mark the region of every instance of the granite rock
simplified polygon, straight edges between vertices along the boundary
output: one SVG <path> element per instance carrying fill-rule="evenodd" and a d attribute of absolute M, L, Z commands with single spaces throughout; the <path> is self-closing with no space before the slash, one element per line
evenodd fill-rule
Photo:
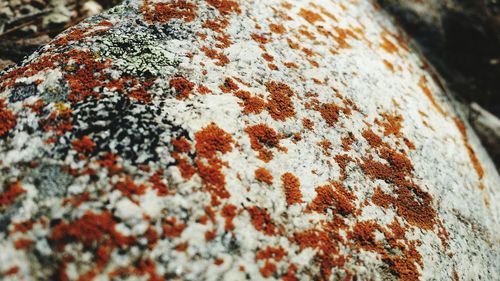
<path fill-rule="evenodd" d="M 477 138 L 431 67 L 408 45 L 406 37 L 382 10 L 370 1 L 328 1 L 128 0 L 107 12 L 87 20 L 65 32 L 17 66 L 0 73 L 0 275 L 3 280 L 443 280 L 496 280 L 500 279 L 499 175 Z"/>

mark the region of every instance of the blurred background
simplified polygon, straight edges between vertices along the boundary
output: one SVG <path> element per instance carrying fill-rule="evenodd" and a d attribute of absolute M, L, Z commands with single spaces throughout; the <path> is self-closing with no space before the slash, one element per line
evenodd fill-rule
<path fill-rule="evenodd" d="M 393 17 L 413 39 L 413 44 L 418 47 L 444 79 L 452 94 L 463 104 L 469 120 L 499 169 L 500 166 L 500 0 L 374 0 Z M 88 17 L 99 13 L 118 4 L 121 0 L 0 0 L 0 70 L 17 63 L 65 29 Z"/>

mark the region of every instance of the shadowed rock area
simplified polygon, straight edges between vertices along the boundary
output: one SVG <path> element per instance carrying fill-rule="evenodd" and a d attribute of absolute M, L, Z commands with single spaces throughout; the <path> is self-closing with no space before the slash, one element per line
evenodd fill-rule
<path fill-rule="evenodd" d="M 469 124 L 463 120 L 464 113 L 440 84 L 439 78 L 409 45 L 407 38 L 384 12 L 370 1 L 233 1 L 229 0 L 171 1 L 129 0 L 64 32 L 19 65 L 0 73 L 0 279 L 5 280 L 246 280 L 495 280 L 500 278 L 499 217 L 499 175 Z"/>

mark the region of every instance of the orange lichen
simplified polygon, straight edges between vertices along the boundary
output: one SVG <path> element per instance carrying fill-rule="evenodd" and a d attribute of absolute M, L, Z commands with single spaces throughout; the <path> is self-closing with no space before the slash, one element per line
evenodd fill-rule
<path fill-rule="evenodd" d="M 320 113 L 322 117 L 328 125 L 332 127 L 339 121 L 340 115 L 339 116 L 340 111 L 342 111 L 347 115 L 351 112 L 346 109 L 342 108 L 333 103 L 326 103 L 328 104 L 324 104 L 317 108 L 317 109 Z"/>
<path fill-rule="evenodd" d="M 397 53 L 399 49 L 398 48 L 390 39 L 389 41 L 387 34 L 384 33 L 382 36 L 382 42 L 380 45 L 380 47 L 384 49 L 387 52 L 392 54 Z"/>
<path fill-rule="evenodd" d="M 11 130 L 16 126 L 16 119 L 13 113 L 9 110 L 5 104 L 5 100 L 4 99 L 0 99 L 0 138 L 6 136 L 9 132 Z"/>
<path fill-rule="evenodd" d="M 15 249 L 25 249 L 31 247 L 33 245 L 34 241 L 30 239 L 19 239 L 14 242 Z"/>
<path fill-rule="evenodd" d="M 294 117 L 296 113 L 291 98 L 294 94 L 288 85 L 282 83 L 278 83 L 273 81 L 266 84 L 267 91 L 270 93 L 270 97 L 268 99 L 268 110 L 271 116 L 274 120 L 285 121 L 287 118 Z"/>
<path fill-rule="evenodd" d="M 87 136 L 83 136 L 82 138 L 72 141 L 72 143 L 73 149 L 79 153 L 86 154 L 86 153 L 90 153 L 94 150 L 95 146 L 95 143 Z"/>
<path fill-rule="evenodd" d="M 219 86 L 219 87 L 224 93 L 228 93 L 233 92 L 239 89 L 239 87 L 234 81 L 234 80 L 228 77 L 226 78 L 225 79 L 223 85 Z"/>
<path fill-rule="evenodd" d="M 309 120 L 311 119 L 305 118 L 302 121 L 302 123 L 304 127 L 305 128 L 309 130 L 313 130 L 314 129 L 314 125 L 313 121 Z"/>
<path fill-rule="evenodd" d="M 273 153 L 269 148 L 280 148 L 279 143 L 279 137 L 275 130 L 271 128 L 264 124 L 260 124 L 252 126 L 248 126 L 245 130 L 249 136 L 252 150 L 253 149 L 259 153 L 258 158 L 264 161 L 264 162 L 268 162 L 273 159 Z"/>
<path fill-rule="evenodd" d="M 392 72 L 395 72 L 395 69 L 393 64 L 388 61 L 389 60 L 384 59 L 383 62 L 386 67 Z"/>
<path fill-rule="evenodd" d="M 189 3 L 184 0 L 175 0 L 170 3 L 156 3 L 153 11 L 149 6 L 148 0 L 144 0 L 141 10 L 144 16 L 144 20 L 149 23 L 153 23 L 157 22 L 161 23 L 165 23 L 173 19 L 181 19 L 186 22 L 192 22 L 196 17 L 196 5 Z"/>
<path fill-rule="evenodd" d="M 183 223 L 177 223 L 177 219 L 175 217 L 171 218 L 166 218 L 164 223 L 162 226 L 163 231 L 163 235 L 166 237 L 180 237 L 186 227 L 187 226 Z"/>
<path fill-rule="evenodd" d="M 152 183 L 152 188 L 157 191 L 157 195 L 160 196 L 165 196 L 169 194 L 168 186 L 167 185 L 164 181 L 163 177 L 164 173 L 163 169 L 159 169 L 149 178 L 149 182 Z"/>
<path fill-rule="evenodd" d="M 277 270 L 276 264 L 272 263 L 274 262 L 266 261 L 264 267 L 259 268 L 259 270 L 263 277 L 268 278 L 272 276 Z"/>
<path fill-rule="evenodd" d="M 266 209 L 263 209 L 256 206 L 252 206 L 252 207 L 247 208 L 247 210 L 250 214 L 251 220 L 251 222 L 254 226 L 256 230 L 263 232 L 265 234 L 270 236 L 275 234 L 277 230 L 275 225 L 271 218 Z"/>
<path fill-rule="evenodd" d="M 342 149 L 345 151 L 349 151 L 352 144 L 356 139 L 353 134 L 354 133 L 349 132 L 348 135 L 349 136 L 342 137 L 341 141 L 342 143 Z"/>
<path fill-rule="evenodd" d="M 5 207 L 15 202 L 18 197 L 22 194 L 26 192 L 26 190 L 22 188 L 21 184 L 19 181 L 12 184 L 8 185 L 2 193 L 0 193 L 0 205 L 1 207 Z"/>
<path fill-rule="evenodd" d="M 220 66 L 224 66 L 228 64 L 230 61 L 228 57 L 221 52 L 216 51 L 218 50 L 210 49 L 206 46 L 202 46 L 200 50 L 205 53 L 206 56 L 214 60 L 216 60 L 218 61 L 214 64 Z"/>
<path fill-rule="evenodd" d="M 269 27 L 272 32 L 278 34 L 284 34 L 286 31 L 285 27 L 281 24 L 270 24 Z"/>
<path fill-rule="evenodd" d="M 303 202 L 302 198 L 302 194 L 300 188 L 300 182 L 298 178 L 294 175 L 291 173 L 287 172 L 282 175 L 281 178 L 283 186 L 286 199 L 288 205 L 299 204 Z"/>
<path fill-rule="evenodd" d="M 480 179 L 482 179 L 484 175 L 484 171 L 473 149 L 470 145 L 468 139 L 468 137 L 465 125 L 458 117 L 454 118 L 454 119 L 456 126 L 459 130 L 461 134 L 468 153 L 470 159 L 472 163 L 474 168 Z"/>
<path fill-rule="evenodd" d="M 261 167 L 255 170 L 255 179 L 261 182 L 263 182 L 270 185 L 273 183 L 273 177 L 268 170 L 262 167 Z"/>
<path fill-rule="evenodd" d="M 266 107 L 266 103 L 262 98 L 253 96 L 249 93 L 249 92 L 241 90 L 233 94 L 237 97 L 239 98 L 244 102 L 241 104 L 243 107 L 243 112 L 247 114 L 258 114 L 262 112 Z"/>
<path fill-rule="evenodd" d="M 305 19 L 305 20 L 311 24 L 313 24 L 318 21 L 324 22 L 323 21 L 325 20 L 321 17 L 322 16 L 318 14 L 309 10 L 302 8 L 300 9 L 299 15 Z"/>
<path fill-rule="evenodd" d="M 183 153 L 187 153 L 190 152 L 191 148 L 191 145 L 186 138 L 182 137 L 181 137 L 171 141 L 176 150 Z"/>
<path fill-rule="evenodd" d="M 444 116 L 446 116 L 446 112 L 443 109 L 436 101 L 432 93 L 428 87 L 427 84 L 427 80 L 425 76 L 421 76 L 419 83 L 419 87 L 421 88 L 424 93 L 428 98 L 436 110 Z"/>
<path fill-rule="evenodd" d="M 232 151 L 232 145 L 233 141 L 231 135 L 226 132 L 215 124 L 211 122 L 211 124 L 201 130 L 195 134 L 195 138 L 196 142 L 195 147 L 198 155 L 202 157 L 209 158 L 215 157 L 217 152 L 224 154 L 228 152 Z"/>
<path fill-rule="evenodd" d="M 188 99 L 189 95 L 193 93 L 194 85 L 195 84 L 189 81 L 185 78 L 181 76 L 177 77 L 175 77 L 170 80 L 169 85 L 170 87 L 175 89 L 177 95 L 176 98 L 180 100 L 184 99 Z"/>
<path fill-rule="evenodd" d="M 380 125 L 380 126 L 384 127 L 384 136 L 387 136 L 392 135 L 400 137 L 401 135 L 400 129 L 403 128 L 401 124 L 403 120 L 403 118 L 401 115 L 397 114 L 381 113 L 383 114 L 379 114 L 385 119 L 381 121 L 377 120 L 376 119 L 376 124 Z"/>
<path fill-rule="evenodd" d="M 262 260 L 273 259 L 278 262 L 282 260 L 288 252 L 281 247 L 274 247 L 268 246 L 264 249 L 260 250 L 256 253 L 256 259 L 258 260 Z"/>
<path fill-rule="evenodd" d="M 240 6 L 237 2 L 229 0 L 206 0 L 207 3 L 215 8 L 223 15 L 227 15 L 231 13 L 233 13 L 240 14 L 241 12 Z"/>
<path fill-rule="evenodd" d="M 123 246 L 132 244 L 136 238 L 125 236 L 115 229 L 116 224 L 110 211 L 105 211 L 98 213 L 87 211 L 83 216 L 70 223 L 62 221 L 53 227 L 49 240 L 57 245 L 58 249 L 64 249 L 64 245 L 75 241 L 81 243 L 86 247 L 93 250 L 97 267 L 96 270 L 103 270 L 105 266 L 108 262 L 111 256 L 113 249 Z M 64 263 L 61 269 L 64 270 Z"/>
<path fill-rule="evenodd" d="M 225 219 L 225 231 L 231 231 L 235 229 L 235 227 L 233 223 L 233 219 L 236 217 L 236 212 L 237 208 L 236 206 L 231 204 L 226 204 L 222 209 L 221 214 Z"/>
<path fill-rule="evenodd" d="M 115 188 L 121 191 L 122 194 L 128 197 L 131 201 L 135 202 L 134 195 L 144 195 L 147 187 L 143 184 L 139 185 L 135 184 L 133 180 L 128 177 L 123 181 L 121 181 L 115 184 Z"/>
<path fill-rule="evenodd" d="M 335 182 L 331 185 L 327 185 L 318 187 L 316 189 L 317 196 L 313 200 L 308 206 L 308 209 L 321 213 L 326 213 L 328 209 L 333 209 L 342 215 L 347 215 L 353 213 L 355 209 L 355 207 L 352 201 L 356 198 L 339 183 Z"/>

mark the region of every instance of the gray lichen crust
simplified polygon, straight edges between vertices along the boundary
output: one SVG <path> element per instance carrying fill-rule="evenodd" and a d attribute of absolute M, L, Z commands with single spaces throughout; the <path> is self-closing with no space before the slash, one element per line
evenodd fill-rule
<path fill-rule="evenodd" d="M 407 45 L 406 38 L 371 1 L 332 1 L 130 0 L 108 12 L 88 20 L 62 34 L 18 66 L 0 74 L 0 279 L 5 280 L 286 280 L 498 280 L 500 276 L 499 176 L 468 125 L 460 120 L 458 112 L 428 65 Z"/>

